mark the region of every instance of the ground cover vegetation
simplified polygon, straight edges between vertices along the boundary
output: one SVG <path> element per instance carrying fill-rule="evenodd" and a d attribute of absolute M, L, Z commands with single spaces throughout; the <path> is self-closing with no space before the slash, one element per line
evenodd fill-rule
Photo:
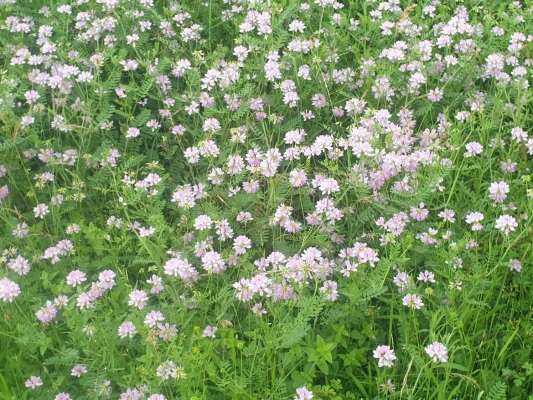
<path fill-rule="evenodd" d="M 533 399 L 533 324 L 532 267 L 533 141 L 531 74 L 533 59 L 533 1 L 428 0 L 413 1 L 331 0 L 220 0 L 208 1 L 134 0 L 0 1 L 0 399 L 297 399 Z"/>

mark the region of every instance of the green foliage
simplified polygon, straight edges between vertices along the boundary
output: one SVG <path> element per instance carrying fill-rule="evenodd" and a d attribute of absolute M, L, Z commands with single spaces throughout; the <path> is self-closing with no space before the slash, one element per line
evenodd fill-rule
<path fill-rule="evenodd" d="M 52 357 L 47 358 L 42 364 L 46 366 L 55 365 L 70 365 L 72 366 L 76 364 L 79 358 L 79 351 L 74 349 L 65 349 L 56 355 Z"/>
<path fill-rule="evenodd" d="M 496 381 L 491 387 L 489 392 L 488 393 L 486 398 L 489 400 L 503 400 L 507 399 L 506 394 L 507 385 L 503 382 L 499 381 Z"/>

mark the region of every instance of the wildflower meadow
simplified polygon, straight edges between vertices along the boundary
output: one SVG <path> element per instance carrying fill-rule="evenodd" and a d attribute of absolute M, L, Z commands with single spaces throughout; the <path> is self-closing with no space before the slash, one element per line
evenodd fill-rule
<path fill-rule="evenodd" d="M 533 399 L 533 170 L 533 1 L 425 0 L 0 0 L 0 389 L 0 400 L 166 399 L 341 400 L 353 399 L 474 400 Z"/>

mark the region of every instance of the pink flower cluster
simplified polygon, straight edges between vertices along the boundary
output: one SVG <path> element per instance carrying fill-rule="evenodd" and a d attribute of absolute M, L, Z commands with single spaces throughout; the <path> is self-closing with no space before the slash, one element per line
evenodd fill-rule
<path fill-rule="evenodd" d="M 83 292 L 78 295 L 77 302 L 77 306 L 81 309 L 87 309 L 95 307 L 94 301 L 105 294 L 106 291 L 112 289 L 115 285 L 115 280 L 116 274 L 110 270 L 104 270 L 99 275 L 99 279 L 91 284 L 91 289 L 87 292 Z M 73 285 L 76 282 L 82 283 L 84 276 L 82 271 L 73 271 L 76 273 L 73 276 L 69 276 Z"/>

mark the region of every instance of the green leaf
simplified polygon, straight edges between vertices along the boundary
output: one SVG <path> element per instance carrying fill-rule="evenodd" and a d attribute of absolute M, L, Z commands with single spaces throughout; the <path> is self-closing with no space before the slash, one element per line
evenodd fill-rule
<path fill-rule="evenodd" d="M 326 375 L 328 375 L 329 371 L 329 368 L 327 363 L 325 362 L 320 362 L 316 364 L 317 366 L 321 371 L 323 373 Z"/>
<path fill-rule="evenodd" d="M 317 350 L 321 357 L 328 362 L 331 363 L 333 362 L 332 355 L 331 353 L 333 349 L 335 349 L 337 345 L 337 343 L 326 343 L 323 338 L 319 335 L 317 335 Z"/>
<path fill-rule="evenodd" d="M 136 116 L 134 122 L 133 120 L 132 126 L 136 127 L 140 127 L 144 125 L 149 119 L 151 115 L 151 111 L 149 109 L 145 108 Z"/>
<path fill-rule="evenodd" d="M 73 348 L 69 348 L 62 351 L 56 355 L 52 357 L 47 358 L 43 363 L 43 365 L 75 365 L 79 358 L 79 351 Z"/>
<path fill-rule="evenodd" d="M 465 372 L 469 372 L 469 370 L 468 368 L 456 363 L 448 363 L 448 362 L 443 364 L 439 364 L 447 368 L 454 369 Z M 439 365 L 438 363 L 437 366 Z"/>
<path fill-rule="evenodd" d="M 365 350 L 363 349 L 353 349 L 350 353 L 346 354 L 342 354 L 338 356 L 343 360 L 344 367 L 352 366 L 360 367 L 365 359 Z"/>

